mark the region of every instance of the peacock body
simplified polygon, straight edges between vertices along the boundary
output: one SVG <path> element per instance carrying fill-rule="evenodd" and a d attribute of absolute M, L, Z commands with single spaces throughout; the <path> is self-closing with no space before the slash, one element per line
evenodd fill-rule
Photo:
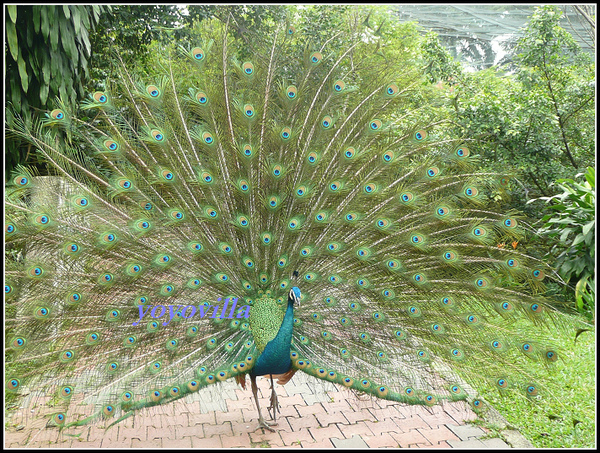
<path fill-rule="evenodd" d="M 410 56 L 388 50 L 359 26 L 340 32 L 348 46 L 308 43 L 290 24 L 281 24 L 269 39 L 251 35 L 252 58 L 242 59 L 226 25 L 211 24 L 196 45 L 162 61 L 155 74 L 142 81 L 121 65 L 118 80 L 104 91 L 94 92 L 77 113 L 60 104 L 37 126 L 17 121 L 14 133 L 32 143 L 58 178 L 39 177 L 23 166 L 11 177 L 6 203 L 6 241 L 21 252 L 20 260 L 6 260 L 7 332 L 6 392 L 30 406 L 47 401 L 54 408 L 49 423 L 62 428 L 102 418 L 113 424 L 147 407 L 165 404 L 233 377 L 243 385 L 249 374 L 256 397 L 256 376 L 276 376 L 283 384 L 297 371 L 371 395 L 408 404 L 432 405 L 447 400 L 468 399 L 478 406 L 482 401 L 462 385 L 457 373 L 475 387 L 484 379 L 501 391 L 515 389 L 534 397 L 540 386 L 528 370 L 529 359 L 552 363 L 559 357 L 543 327 L 554 314 L 541 297 L 544 279 L 553 275 L 542 262 L 504 244 L 522 240 L 527 226 L 516 213 L 498 212 L 489 203 L 488 193 L 504 193 L 509 179 L 476 171 L 477 159 L 466 138 L 447 138 L 421 86 L 418 72 L 403 64 Z M 522 324 L 537 326 L 534 337 L 522 335 Z M 277 409 L 275 392 L 270 407 Z"/>

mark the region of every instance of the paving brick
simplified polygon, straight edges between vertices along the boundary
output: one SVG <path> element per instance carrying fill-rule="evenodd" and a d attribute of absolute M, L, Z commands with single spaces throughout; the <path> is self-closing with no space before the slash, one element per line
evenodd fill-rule
<path fill-rule="evenodd" d="M 356 435 L 364 435 L 371 436 L 375 435 L 367 425 L 364 421 L 359 421 L 353 424 L 339 424 L 337 425 L 340 430 L 343 434 L 345 438 L 350 438 Z"/>
<path fill-rule="evenodd" d="M 282 407 L 283 405 L 284 407 L 284 403 L 287 405 L 305 405 L 305 404 L 304 400 L 300 394 L 296 394 L 287 396 L 281 395 L 279 395 L 279 401 Z"/>
<path fill-rule="evenodd" d="M 141 440 L 146 439 L 146 427 L 138 427 L 134 428 L 130 427 L 120 427 L 118 434 L 118 440 L 131 439 L 136 438 Z"/>
<path fill-rule="evenodd" d="M 239 412 L 242 416 L 241 420 L 247 423 L 252 421 L 257 422 L 258 420 L 258 412 L 255 406 L 254 408 L 250 409 L 242 408 Z M 261 413 L 263 414 L 263 418 L 266 414 L 266 408 L 261 406 Z"/>
<path fill-rule="evenodd" d="M 285 446 L 289 446 L 295 444 L 299 445 L 303 442 L 307 443 L 311 443 L 315 441 L 311 434 L 307 428 L 301 428 L 300 430 L 291 432 L 281 431 L 279 433 L 283 441 Z"/>
<path fill-rule="evenodd" d="M 298 431 L 302 428 L 309 428 L 318 426 L 318 423 L 314 415 L 311 414 L 303 417 L 287 417 L 287 420 L 293 431 Z"/>
<path fill-rule="evenodd" d="M 349 411 L 343 413 L 348 422 L 352 424 L 358 421 L 369 421 L 374 422 L 376 420 L 372 413 L 368 411 L 368 409 L 364 408 L 358 411 Z"/>
<path fill-rule="evenodd" d="M 227 410 L 226 404 L 224 400 L 220 401 L 216 401 L 203 403 L 203 407 L 204 411 L 208 412 L 209 411 L 223 411 Z"/>
<path fill-rule="evenodd" d="M 326 412 L 322 404 L 318 403 L 317 404 L 307 405 L 306 406 L 298 405 L 297 404 L 296 409 L 300 417 L 305 417 L 309 415 L 324 414 Z"/>
<path fill-rule="evenodd" d="M 191 436 L 206 437 L 204 433 L 203 425 L 195 425 L 191 426 L 176 426 L 175 429 L 174 438 L 180 438 L 186 436 Z M 167 435 L 165 438 L 169 438 Z M 153 433 L 153 437 L 155 436 Z"/>
<path fill-rule="evenodd" d="M 68 449 L 73 447 L 73 439 L 65 440 L 64 439 L 60 441 L 55 443 L 49 443 L 48 448 Z"/>
<path fill-rule="evenodd" d="M 466 403 L 462 402 L 458 402 L 451 404 L 447 404 L 444 406 L 444 410 L 450 417 L 454 419 L 456 424 L 461 424 L 467 421 L 471 421 L 476 419 L 477 415 Z"/>
<path fill-rule="evenodd" d="M 389 419 L 386 419 L 381 421 L 373 422 L 369 420 L 365 421 L 366 424 L 373 433 L 376 434 L 387 432 L 402 432 L 402 429 L 398 427 L 398 426 L 394 421 Z"/>
<path fill-rule="evenodd" d="M 440 406 L 436 406 L 427 408 L 428 412 L 426 419 L 428 424 L 433 428 L 443 425 L 448 424 L 455 424 L 455 419 L 449 414 Z"/>
<path fill-rule="evenodd" d="M 323 392 L 318 392 L 320 393 L 309 394 L 305 394 L 304 393 L 303 398 L 306 403 L 306 404 L 310 405 L 321 402 L 329 402 L 332 400 L 331 399 L 327 394 Z"/>
<path fill-rule="evenodd" d="M 449 444 L 445 441 L 434 444 L 430 444 L 432 445 L 426 444 L 418 444 L 414 447 L 419 448 L 433 448 L 437 449 L 446 448 L 451 448 Z"/>
<path fill-rule="evenodd" d="M 286 388 L 288 395 L 300 394 L 301 395 L 307 395 L 312 393 L 311 389 L 306 384 L 296 385 L 292 384 L 294 383 L 288 383 L 287 385 L 286 383 Z"/>
<path fill-rule="evenodd" d="M 235 447 L 250 448 L 251 444 L 250 436 L 246 433 L 241 433 L 243 434 L 230 436 L 226 435 L 221 435 L 220 437 L 223 448 L 237 448 Z"/>
<path fill-rule="evenodd" d="M 198 413 L 200 412 L 190 414 L 189 419 L 189 425 L 187 426 L 192 426 L 200 424 L 209 423 L 216 423 L 215 411 L 211 411 L 207 413 Z"/>
<path fill-rule="evenodd" d="M 162 439 L 142 440 L 136 438 L 132 438 L 131 441 L 131 448 L 161 448 L 162 446 Z M 87 447 L 87 443 L 85 446 Z"/>
<path fill-rule="evenodd" d="M 355 435 L 350 438 L 343 439 L 333 438 L 331 440 L 335 448 L 368 448 L 369 446 L 359 435 Z"/>
<path fill-rule="evenodd" d="M 502 435 L 506 440 L 506 442 L 514 448 L 519 448 L 523 449 L 528 448 L 533 448 L 533 444 L 522 435 L 519 431 L 513 430 L 502 430 Z"/>
<path fill-rule="evenodd" d="M 374 419 L 381 421 L 385 419 L 390 418 L 400 417 L 399 412 L 392 406 L 382 408 L 370 408 L 366 409 L 376 418 Z"/>
<path fill-rule="evenodd" d="M 268 430 L 259 429 L 253 432 L 249 433 L 250 440 L 252 444 L 263 444 L 271 446 L 279 446 L 283 447 L 284 445 L 283 441 L 278 431 L 272 432 Z"/>
<path fill-rule="evenodd" d="M 118 427 L 114 427 L 114 429 L 105 430 L 98 427 L 99 426 L 91 425 L 87 437 L 87 441 L 101 440 L 106 439 L 114 440 L 116 441 L 118 437 Z M 145 427 L 143 431 L 145 431 Z"/>
<path fill-rule="evenodd" d="M 337 425 L 333 424 L 326 427 L 312 427 L 308 429 L 311 434 L 317 443 L 325 439 L 330 439 L 334 437 L 339 438 L 344 438 L 344 437 Z"/>
<path fill-rule="evenodd" d="M 486 448 L 493 449 L 503 449 L 510 448 L 510 446 L 506 442 L 499 438 L 490 438 L 488 439 L 481 439 Z"/>
<path fill-rule="evenodd" d="M 250 398 L 246 398 L 244 399 L 235 400 L 227 399 L 225 401 L 228 412 L 237 412 L 243 408 L 249 410 L 253 409 L 256 410 L 256 406 L 254 400 Z"/>
<path fill-rule="evenodd" d="M 239 420 L 230 422 L 233 434 L 233 436 L 239 436 L 237 435 L 247 434 L 255 430 L 257 426 L 257 422 L 246 422 Z"/>
<path fill-rule="evenodd" d="M 347 421 L 342 412 L 333 412 L 327 413 L 320 413 L 315 415 L 321 427 L 325 427 L 333 423 L 345 424 Z"/>
<path fill-rule="evenodd" d="M 438 427 L 426 429 L 427 428 L 419 428 L 418 431 L 430 442 L 434 445 L 442 441 L 447 440 L 459 440 L 459 438 L 450 430 L 445 426 L 443 425 Z"/>
<path fill-rule="evenodd" d="M 216 424 L 221 424 L 225 422 L 238 422 L 243 420 L 242 415 L 238 409 L 226 412 L 218 411 L 215 412 Z"/>
<path fill-rule="evenodd" d="M 346 399 L 345 399 L 341 401 L 334 401 L 326 403 L 323 403 L 324 407 L 327 412 L 338 412 L 351 411 L 353 410 Z"/>
<path fill-rule="evenodd" d="M 468 439 L 484 435 L 486 433 L 480 427 L 468 424 L 460 425 L 449 424 L 445 426 L 447 426 L 449 430 L 453 432 L 460 440 L 468 440 Z"/>
<path fill-rule="evenodd" d="M 370 448 L 395 447 L 396 448 L 400 447 L 398 441 L 393 437 L 392 437 L 390 433 L 381 433 L 383 434 L 372 436 L 364 436 L 364 440 Z"/>
<path fill-rule="evenodd" d="M 190 437 L 192 444 L 192 448 L 222 448 L 221 437 L 219 436 L 214 436 L 210 438 L 206 438 L 194 436 Z"/>
<path fill-rule="evenodd" d="M 94 439 L 96 440 L 86 441 L 80 444 L 79 448 L 85 446 L 85 448 L 93 448 L 98 449 L 101 447 L 103 440 L 101 439 Z"/>
<path fill-rule="evenodd" d="M 280 397 L 279 401 L 280 405 L 279 412 L 277 412 L 277 419 L 279 420 L 280 417 L 286 417 L 291 416 L 295 417 L 299 415 L 298 410 L 296 409 L 296 405 L 291 404 L 289 404 L 282 402 Z M 303 407 L 305 406 L 299 405 L 297 405 L 299 407 Z M 268 410 L 267 413 L 268 415 Z"/>
<path fill-rule="evenodd" d="M 48 429 L 37 429 L 32 432 L 28 442 L 56 443 L 59 439 L 60 434 L 58 430 L 54 428 Z"/>
<path fill-rule="evenodd" d="M 33 441 L 27 444 L 27 448 L 49 448 L 49 447 L 51 443 L 48 441 Z M 98 442 L 98 448 L 100 447 L 100 443 L 102 442 Z"/>
<path fill-rule="evenodd" d="M 469 449 L 481 449 L 485 448 L 485 444 L 481 440 L 476 438 L 474 438 L 467 440 L 463 441 L 459 440 L 458 441 L 454 440 L 449 440 L 448 442 L 452 448 Z"/>
<path fill-rule="evenodd" d="M 117 449 L 121 448 L 123 449 L 127 449 L 131 448 L 131 444 L 132 440 L 131 439 L 117 440 L 113 440 L 103 439 L 101 446 L 101 448 L 113 448 Z"/>
<path fill-rule="evenodd" d="M 415 429 L 412 429 L 407 432 L 399 433 L 389 432 L 390 436 L 396 440 L 398 444 L 401 448 L 405 448 L 419 444 L 429 445 L 431 444 L 420 432 Z"/>
<path fill-rule="evenodd" d="M 5 445 L 9 446 L 9 445 L 13 444 L 20 445 L 24 446 L 26 442 L 30 435 L 29 431 L 13 432 L 9 432 L 5 430 Z"/>
<path fill-rule="evenodd" d="M 176 413 L 171 421 L 171 424 L 175 426 L 189 426 L 189 413 L 187 412 L 178 412 L 180 413 Z"/>
<path fill-rule="evenodd" d="M 214 436 L 223 435 L 233 435 L 232 426 L 231 422 L 225 422 L 221 424 L 203 424 L 204 433 L 204 437 L 209 438 Z"/>
<path fill-rule="evenodd" d="M 276 422 L 275 423 L 269 418 L 266 419 L 267 423 L 268 423 L 275 429 L 280 432 L 285 431 L 290 432 L 294 431 L 288 421 L 288 417 L 283 417 L 277 416 Z"/>
<path fill-rule="evenodd" d="M 163 448 L 185 448 L 190 449 L 192 446 L 192 442 L 191 437 L 173 438 L 163 438 L 162 440 Z"/>
<path fill-rule="evenodd" d="M 356 396 L 349 391 L 345 389 L 340 390 L 342 391 L 336 392 L 330 392 L 329 395 L 333 403 L 334 402 L 340 402 L 349 400 L 353 400 Z"/>
<path fill-rule="evenodd" d="M 302 448 L 321 449 L 328 449 L 333 447 L 333 442 L 329 439 L 322 439 L 318 441 L 314 441 L 313 443 L 301 441 L 301 446 Z"/>
<path fill-rule="evenodd" d="M 175 438 L 176 427 L 159 428 L 152 426 L 147 426 L 147 435 L 146 439 L 151 440 L 151 439 L 160 438 L 172 439 Z M 183 429 L 182 427 L 178 427 L 179 429 Z"/>
<path fill-rule="evenodd" d="M 430 425 L 422 418 L 418 415 L 414 415 L 401 420 L 398 424 L 399 428 L 404 432 L 415 429 L 420 428 L 430 428 Z"/>

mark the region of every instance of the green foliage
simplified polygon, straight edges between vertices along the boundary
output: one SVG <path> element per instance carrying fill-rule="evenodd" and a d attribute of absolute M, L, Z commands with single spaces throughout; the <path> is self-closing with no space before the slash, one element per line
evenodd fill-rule
<path fill-rule="evenodd" d="M 595 332 L 580 319 L 574 318 L 572 325 L 557 329 L 554 336 L 558 348 L 563 352 L 562 357 L 555 365 L 548 379 L 548 385 L 540 399 L 528 399 L 508 394 L 500 394 L 491 390 L 486 395 L 486 401 L 501 413 L 508 422 L 510 427 L 517 429 L 537 448 L 594 448 L 596 443 L 595 435 L 596 429 L 595 419 L 596 403 L 594 395 L 596 367 L 596 349 Z M 531 372 L 547 373 L 543 365 L 531 361 Z M 536 332 L 530 328 L 530 335 L 534 336 Z"/>
<path fill-rule="evenodd" d="M 571 35 L 560 26 L 560 19 L 563 14 L 556 5 L 546 5 L 536 9 L 525 29 L 525 33 L 518 43 L 517 50 L 519 53 L 519 59 L 522 65 L 533 67 L 543 67 L 549 64 L 565 64 L 578 53 L 579 47 Z"/>
<path fill-rule="evenodd" d="M 529 198 L 554 195 L 556 188 L 550 184 L 559 178 L 568 178 L 594 164 L 595 130 L 595 116 L 594 93 L 595 82 L 594 65 L 577 46 L 570 35 L 560 27 L 560 12 L 553 5 L 536 9 L 519 42 L 516 74 L 503 73 L 499 67 L 473 73 L 465 72 L 453 77 L 454 85 L 445 92 L 453 105 L 457 132 L 475 140 L 484 165 L 491 170 L 515 175 L 520 183 L 515 187 L 514 208 L 525 211 L 533 217 L 540 217 L 540 213 L 523 202 Z M 439 70 L 432 79 L 449 80 L 453 65 L 446 63 L 431 67 Z M 430 38 L 426 51 L 434 61 L 444 61 L 443 52 L 437 51 L 435 42 Z"/>
<path fill-rule="evenodd" d="M 194 27 L 201 22 L 213 18 L 225 23 L 229 21 L 230 32 L 240 39 L 250 30 L 267 34 L 271 32 L 271 26 L 278 21 L 285 20 L 287 9 L 283 6 L 253 5 L 188 5 L 185 9 L 174 5 L 114 5 L 110 14 L 103 15 L 91 40 L 93 57 L 90 91 L 97 89 L 105 89 L 106 82 L 113 74 L 114 57 L 115 53 L 130 67 L 149 67 L 155 64 L 156 52 L 162 46 L 167 46 L 171 43 L 195 45 Z M 240 53 L 247 57 L 253 52 L 242 44 Z"/>
<path fill-rule="evenodd" d="M 173 5 L 169 6 L 161 5 L 114 5 L 111 11 L 103 15 L 96 28 L 96 32 L 91 36 L 92 58 L 91 91 L 102 88 L 105 81 L 111 75 L 114 62 L 114 54 L 118 53 L 125 62 L 138 65 L 150 64 L 151 58 L 149 47 L 153 41 L 181 40 L 185 34 L 182 25 L 185 19 L 180 9 Z M 204 17 L 200 13 L 195 17 Z"/>
<path fill-rule="evenodd" d="M 574 289 L 577 307 L 580 312 L 590 314 L 594 311 L 595 297 L 594 282 L 595 276 L 595 168 L 589 167 L 585 174 L 585 182 L 579 183 L 572 179 L 559 179 L 556 184 L 564 192 L 551 197 L 539 198 L 550 204 L 549 209 L 553 211 L 543 217 L 544 226 L 539 230 L 539 234 L 550 238 L 554 241 L 551 252 L 555 259 L 555 267 L 568 284 L 573 280 L 577 282 Z"/>
<path fill-rule="evenodd" d="M 442 46 L 437 33 L 430 31 L 425 36 L 425 40 L 422 47 L 427 64 L 425 71 L 430 82 L 434 83 L 439 81 L 450 82 L 460 76 L 461 72 L 461 66 L 459 62 L 454 60 L 448 51 Z"/>
<path fill-rule="evenodd" d="M 581 50 L 571 35 L 560 26 L 561 12 L 554 4 L 537 8 L 517 45 L 519 68 L 518 79 L 523 83 L 523 92 L 530 96 L 546 98 L 547 108 L 554 116 L 552 123 L 555 130 L 554 144 L 561 149 L 563 165 L 570 165 L 577 170 L 593 164 L 594 148 L 594 74 L 593 63 Z"/>
<path fill-rule="evenodd" d="M 89 73 L 88 64 L 91 48 L 89 37 L 89 30 L 98 20 L 102 11 L 111 7 L 68 5 L 46 5 L 20 6 L 9 5 L 5 16 L 6 36 L 8 55 L 6 60 L 5 87 L 7 101 L 11 103 L 13 111 L 29 120 L 33 109 L 45 109 L 54 108 L 52 103 L 57 96 L 65 103 L 73 105 L 85 95 L 84 82 Z M 16 165 L 25 161 L 28 150 L 19 148 L 19 144 L 7 139 L 6 165 L 8 172 Z"/>

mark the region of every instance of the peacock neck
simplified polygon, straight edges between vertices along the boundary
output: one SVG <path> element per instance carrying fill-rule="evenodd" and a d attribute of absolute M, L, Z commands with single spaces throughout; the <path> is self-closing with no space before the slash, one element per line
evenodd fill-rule
<path fill-rule="evenodd" d="M 294 320 L 294 313 L 293 300 L 288 299 L 287 308 L 283 320 L 275 337 L 269 341 L 259 357 L 251 373 L 258 376 L 269 374 L 281 374 L 287 372 L 291 366 L 290 354 Z"/>

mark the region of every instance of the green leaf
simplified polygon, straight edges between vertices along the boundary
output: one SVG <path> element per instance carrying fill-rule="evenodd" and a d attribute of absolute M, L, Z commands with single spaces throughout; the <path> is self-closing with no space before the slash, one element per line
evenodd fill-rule
<path fill-rule="evenodd" d="M 578 234 L 570 245 L 572 247 L 574 247 L 580 243 L 584 241 L 585 236 L 581 234 Z"/>
<path fill-rule="evenodd" d="M 76 36 L 78 36 L 80 32 L 81 22 L 81 18 L 80 11 L 78 6 L 75 6 L 74 10 L 73 8 L 72 20 L 74 28 L 74 32 Z"/>
<path fill-rule="evenodd" d="M 74 37 L 72 32 L 69 28 L 69 22 L 61 17 L 59 24 L 60 34 L 62 46 L 66 55 L 69 59 L 73 59 L 74 52 Z"/>
<path fill-rule="evenodd" d="M 12 22 L 8 22 L 6 28 L 6 32 L 9 49 L 12 57 L 14 61 L 17 61 L 19 54 L 18 39 L 15 24 Z"/>
<path fill-rule="evenodd" d="M 63 11 L 65 16 L 67 20 L 70 19 L 70 10 L 68 5 L 63 5 Z"/>
<path fill-rule="evenodd" d="M 47 60 L 49 59 L 45 59 L 44 64 L 42 67 L 42 72 L 44 84 L 48 85 L 50 81 L 51 73 L 51 65 L 50 61 Z"/>
<path fill-rule="evenodd" d="M 34 31 L 39 34 L 40 29 L 41 9 L 43 8 L 39 5 L 34 5 L 32 8 L 32 16 L 34 27 Z"/>
<path fill-rule="evenodd" d="M 25 60 L 19 55 L 17 62 L 19 72 L 21 81 L 21 85 L 24 92 L 27 93 L 29 84 L 29 77 L 27 73 L 27 66 Z"/>
<path fill-rule="evenodd" d="M 593 220 L 584 225 L 582 231 L 584 235 L 587 235 L 589 231 L 593 228 L 595 224 L 595 220 Z"/>
<path fill-rule="evenodd" d="M 21 111 L 21 91 L 17 81 L 15 77 L 10 79 L 11 93 L 11 99 L 16 111 L 20 113 Z"/>
<path fill-rule="evenodd" d="M 81 40 L 83 41 L 85 53 L 86 56 L 89 57 L 91 52 L 91 46 L 90 42 L 88 38 L 88 33 L 87 29 L 83 28 L 82 27 L 81 34 Z"/>
<path fill-rule="evenodd" d="M 46 42 L 49 36 L 50 32 L 50 25 L 49 14 L 51 11 L 52 6 L 43 6 L 40 12 L 41 14 L 41 28 L 42 34 Z"/>
<path fill-rule="evenodd" d="M 59 24 L 54 23 L 54 27 L 50 33 L 50 42 L 52 50 L 56 51 L 58 50 L 59 32 L 59 27 L 55 26 Z"/>
<path fill-rule="evenodd" d="M 586 172 L 585 174 L 585 178 L 592 188 L 595 188 L 595 169 L 592 167 L 588 167 Z"/>
<path fill-rule="evenodd" d="M 46 103 L 49 91 L 49 87 L 48 84 L 46 84 L 42 83 L 41 85 L 40 83 L 40 101 L 42 105 L 46 105 Z"/>
<path fill-rule="evenodd" d="M 15 24 L 17 19 L 17 6 L 15 5 L 7 5 L 7 9 L 11 20 L 13 24 Z"/>
<path fill-rule="evenodd" d="M 36 79 L 39 77 L 39 72 L 38 63 L 33 53 L 29 53 L 28 60 L 30 68 L 32 69 L 33 75 Z"/>

